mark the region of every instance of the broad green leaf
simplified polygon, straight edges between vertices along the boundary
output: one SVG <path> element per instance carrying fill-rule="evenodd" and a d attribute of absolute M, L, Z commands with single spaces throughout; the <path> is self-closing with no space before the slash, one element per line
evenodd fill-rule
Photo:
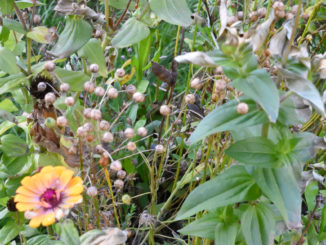
<path fill-rule="evenodd" d="M 14 0 L 1 0 L 0 3 L 0 11 L 2 15 L 2 16 L 10 14 L 13 11 L 14 7 Z"/>
<path fill-rule="evenodd" d="M 309 113 L 310 112 L 309 108 L 305 109 L 306 108 L 303 109 L 297 108 L 295 104 L 294 105 L 293 97 L 291 96 L 283 101 L 280 105 L 278 120 L 278 122 L 283 123 L 281 124 L 289 126 L 291 125 L 302 124 L 305 122 L 304 117 L 301 116 L 301 113 L 304 113 L 306 109 Z M 310 114 L 308 117 L 310 118 Z"/>
<path fill-rule="evenodd" d="M 39 43 L 48 44 L 52 43 L 50 39 L 51 35 L 48 28 L 44 26 L 36 26 L 38 27 L 34 27 L 31 31 L 27 33 L 27 37 L 30 38 L 35 41 Z"/>
<path fill-rule="evenodd" d="M 203 210 L 212 210 L 224 206 L 238 202 L 253 200 L 259 197 L 260 193 L 259 189 L 255 183 L 254 179 L 249 175 L 243 166 L 233 166 L 213 179 L 202 184 L 196 188 L 189 194 L 178 213 L 176 219 L 178 220 L 186 218 Z"/>
<path fill-rule="evenodd" d="M 263 111 L 259 109 L 254 101 L 248 99 L 240 98 L 240 101 L 248 104 L 249 108 L 249 112 L 244 115 L 237 113 L 237 108 L 238 101 L 232 100 L 218 107 L 212 111 L 202 120 L 189 139 L 192 144 L 212 134 L 223 131 L 230 130 L 245 128 L 256 125 L 261 124 L 268 122 L 268 119 Z"/>
<path fill-rule="evenodd" d="M 308 210 L 311 211 L 315 208 L 316 202 L 316 197 L 318 194 L 319 190 L 318 186 L 318 182 L 316 181 L 312 181 L 314 182 L 311 182 L 307 185 L 304 193 L 306 201 L 307 207 L 308 205 Z"/>
<path fill-rule="evenodd" d="M 22 73 L 18 73 L 18 74 L 11 75 L 7 77 L 3 78 L 0 78 L 0 94 L 6 93 L 8 92 L 12 92 L 12 90 L 22 85 L 24 81 L 26 78 Z M 0 59 L 1 61 L 1 56 Z"/>
<path fill-rule="evenodd" d="M 243 214 L 241 218 L 241 223 L 242 231 L 246 241 L 246 244 L 255 245 L 270 245 L 274 244 L 274 240 L 275 220 L 272 210 L 264 203 L 260 203 L 254 206 L 248 205 L 247 210 Z"/>
<path fill-rule="evenodd" d="M 321 214 L 322 214 L 320 226 L 320 230 L 325 232 L 326 230 L 326 205 L 324 205 L 324 207 L 322 209 Z"/>
<path fill-rule="evenodd" d="M 12 30 L 22 34 L 25 34 L 26 32 L 23 26 L 20 22 L 17 21 L 12 19 L 4 18 L 3 21 L 3 26 L 10 30 Z"/>
<path fill-rule="evenodd" d="M 67 83 L 71 86 L 70 87 L 71 91 L 82 91 L 83 89 L 83 84 L 91 78 L 84 73 L 80 71 L 71 71 L 57 67 L 55 70 L 56 75 L 59 77 L 62 82 Z"/>
<path fill-rule="evenodd" d="M 279 70 L 280 75 L 284 78 L 289 89 L 304 99 L 305 99 L 312 103 L 312 104 L 318 112 L 324 116 L 326 115 L 325 112 L 325 107 L 321 96 L 319 92 L 315 86 L 312 82 L 305 78 L 300 74 L 297 74 L 291 71 L 281 68 Z"/>
<path fill-rule="evenodd" d="M 186 0 L 150 0 L 150 6 L 152 11 L 161 19 L 171 24 L 182 26 L 186 27 L 187 26 L 191 25 L 193 21 L 191 18 L 192 13 L 187 4 Z"/>
<path fill-rule="evenodd" d="M 35 4 L 32 3 L 35 1 L 31 0 L 21 0 L 19 1 L 15 1 L 19 9 L 22 9 L 31 7 Z M 39 1 L 36 1 L 36 6 L 43 5 L 44 5 L 46 4 Z"/>
<path fill-rule="evenodd" d="M 27 240 L 27 245 L 64 245 L 66 244 L 60 241 L 51 240 L 51 239 L 49 235 L 41 234 L 43 235 L 38 235 L 31 238 Z"/>
<path fill-rule="evenodd" d="M 14 221 L 10 220 L 11 221 L 7 221 L 5 225 L 0 229 L 0 238 L 1 244 L 6 244 L 8 243 L 16 237 L 19 233 L 21 227 L 17 225 Z"/>
<path fill-rule="evenodd" d="M 117 48 L 122 48 L 127 47 L 139 42 L 147 37 L 150 33 L 149 28 L 143 23 L 139 21 L 135 18 L 130 18 L 121 28 L 112 40 L 112 45 Z"/>
<path fill-rule="evenodd" d="M 147 80 L 141 80 L 141 82 L 139 83 L 137 87 L 137 91 L 141 93 L 145 93 L 149 84 L 149 81 Z"/>
<path fill-rule="evenodd" d="M 179 231 L 181 234 L 193 236 L 198 236 L 204 238 L 208 238 L 212 240 L 214 240 L 215 236 L 215 229 L 217 225 L 220 221 L 219 216 L 219 214 L 215 212 L 211 212 L 213 213 L 209 213 L 198 219 L 189 224 L 180 230 Z"/>
<path fill-rule="evenodd" d="M 104 77 L 107 77 L 107 74 L 106 63 L 104 55 L 103 50 L 100 43 L 97 39 L 93 38 L 91 39 L 90 39 L 86 45 L 81 48 L 78 52 L 79 57 L 83 57 L 87 58 L 90 64 L 94 63 L 98 65 L 99 65 L 99 74 Z"/>
<path fill-rule="evenodd" d="M 278 161 L 278 157 L 276 149 L 276 145 L 270 140 L 264 137 L 250 137 L 252 138 L 247 138 L 243 140 L 238 141 L 231 145 L 225 152 L 228 155 L 240 162 L 251 165 L 255 165 L 257 167 L 262 167 L 269 168 L 278 167 L 279 163 Z"/>
<path fill-rule="evenodd" d="M 11 176 L 18 175 L 22 169 L 23 170 L 25 167 L 29 167 L 30 163 L 27 156 L 15 157 L 4 155 L 1 158 L 1 159 L 0 163 L 7 167 L 6 168 L 6 173 Z"/>
<path fill-rule="evenodd" d="M 130 0 L 110 0 L 109 3 L 109 5 L 115 8 L 120 9 L 125 9 L 129 1 Z M 134 9 L 135 5 L 135 2 L 132 1 L 130 4 L 129 9 Z"/>
<path fill-rule="evenodd" d="M 235 244 L 238 231 L 239 225 L 236 220 L 236 222 L 230 222 L 232 223 L 226 222 L 222 222 L 217 224 L 215 228 L 215 245 L 233 245 Z"/>
<path fill-rule="evenodd" d="M 1 101 L 0 102 L 0 109 L 6 111 L 10 112 L 14 112 L 18 110 L 18 109 L 10 99 L 7 98 Z"/>
<path fill-rule="evenodd" d="M 16 124 L 10 121 L 6 120 L 4 121 L 0 124 L 0 136 L 8 130 L 16 125 Z"/>
<path fill-rule="evenodd" d="M 16 58 L 14 54 L 7 48 L 5 47 L 0 47 L 0 69 L 5 72 L 11 74 L 15 74 L 19 73 L 19 69 L 16 64 Z"/>
<path fill-rule="evenodd" d="M 268 73 L 263 69 L 253 70 L 247 77 L 235 79 L 232 83 L 235 88 L 241 91 L 246 95 L 257 102 L 266 112 L 271 122 L 276 122 L 278 117 L 279 109 L 279 97 L 278 90 L 274 82 L 270 77 Z"/>
<path fill-rule="evenodd" d="M 92 28 L 90 24 L 84 20 L 73 16 L 69 16 L 66 20 L 66 24 L 64 30 L 62 31 L 56 44 L 53 48 L 49 53 L 54 56 L 59 58 L 63 58 L 68 56 L 77 51 L 87 43 L 91 37 L 92 33 Z"/>
<path fill-rule="evenodd" d="M 0 140 L 1 143 L 0 148 L 7 156 L 22 156 L 28 154 L 29 150 L 29 148 L 27 144 L 26 144 L 24 140 L 17 136 L 12 134 L 8 134 L 3 136 L 2 136 Z"/>
<path fill-rule="evenodd" d="M 60 223 L 56 223 L 54 227 L 56 232 L 59 236 L 60 237 L 60 241 L 64 242 L 65 244 L 74 245 L 80 245 L 80 241 L 78 232 L 74 225 L 73 221 L 69 219 L 67 219 Z"/>
<path fill-rule="evenodd" d="M 252 168 L 252 175 L 255 180 L 257 184 L 265 195 L 272 201 L 279 210 L 289 228 L 293 228 L 300 227 L 301 223 L 301 195 L 291 168 L 291 167 L 286 165 L 281 168 L 272 169 L 268 168 Z"/>

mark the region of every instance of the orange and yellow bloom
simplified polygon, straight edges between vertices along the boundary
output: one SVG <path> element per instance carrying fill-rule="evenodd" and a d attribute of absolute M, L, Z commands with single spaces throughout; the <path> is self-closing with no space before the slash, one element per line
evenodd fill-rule
<path fill-rule="evenodd" d="M 47 226 L 53 224 L 57 218 L 58 221 L 64 214 L 64 211 L 71 208 L 76 204 L 81 202 L 83 189 L 82 179 L 79 177 L 73 177 L 74 172 L 62 166 L 55 167 L 51 166 L 43 167 L 40 172 L 32 176 L 27 176 L 21 181 L 21 185 L 16 192 L 17 194 L 14 199 L 18 211 L 25 212 L 25 217 L 30 220 L 29 225 L 32 227 L 39 227 L 40 225 Z"/>

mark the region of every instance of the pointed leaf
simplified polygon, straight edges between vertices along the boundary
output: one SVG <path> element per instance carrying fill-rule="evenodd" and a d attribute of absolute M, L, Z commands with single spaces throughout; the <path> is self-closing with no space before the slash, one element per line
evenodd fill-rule
<path fill-rule="evenodd" d="M 235 244 L 238 231 L 239 224 L 237 222 L 227 223 L 229 222 L 223 223 L 225 222 L 218 223 L 216 227 L 215 228 L 215 245 L 233 245 Z"/>
<path fill-rule="evenodd" d="M 5 72 L 9 74 L 15 74 L 19 73 L 19 69 L 16 64 L 16 58 L 15 56 L 8 48 L 4 47 L 0 47 L 0 69 Z"/>
<path fill-rule="evenodd" d="M 27 37 L 31 38 L 32 39 L 37 42 L 45 44 L 50 44 L 51 42 L 51 33 L 50 33 L 48 28 L 44 26 L 36 26 L 38 27 L 34 27 L 31 31 L 27 33 Z"/>
<path fill-rule="evenodd" d="M 171 24 L 182 26 L 186 27 L 187 26 L 191 25 L 193 21 L 191 18 L 192 13 L 189 8 L 186 1 L 184 0 L 150 0 L 150 6 L 152 11 L 161 19 Z"/>
<path fill-rule="evenodd" d="M 71 71 L 57 67 L 55 70 L 56 75 L 59 77 L 62 82 L 67 83 L 71 86 L 70 87 L 71 91 L 82 91 L 83 87 L 83 84 L 91 78 L 84 73 L 85 72 L 77 71 Z"/>
<path fill-rule="evenodd" d="M 147 37 L 150 33 L 149 28 L 143 23 L 139 21 L 135 18 L 130 18 L 121 28 L 119 31 L 112 40 L 112 45 L 117 48 L 122 48 L 127 47 L 139 42 Z"/>
<path fill-rule="evenodd" d="M 0 3 L 0 11 L 2 15 L 2 16 L 10 14 L 13 11 L 14 7 L 14 0 L 1 0 Z"/>
<path fill-rule="evenodd" d="M 60 241 L 64 242 L 65 244 L 74 245 L 80 245 L 80 241 L 78 232 L 73 223 L 72 220 L 68 219 L 60 223 L 55 224 L 55 230 L 58 235 L 59 235 L 60 239 Z"/>
<path fill-rule="evenodd" d="M 192 191 L 186 199 L 178 213 L 176 219 L 178 220 L 186 218 L 203 210 L 210 210 L 215 209 L 219 207 L 231 204 L 244 201 L 253 200 L 259 197 L 260 193 L 258 188 L 253 179 L 247 172 L 243 166 L 233 166 L 213 179 L 202 184 Z"/>
<path fill-rule="evenodd" d="M 238 102 L 235 100 L 230 101 L 223 105 L 218 107 L 212 111 L 202 120 L 189 139 L 190 143 L 194 143 L 212 134 L 223 131 L 230 130 L 245 128 L 256 125 L 261 124 L 268 122 L 266 115 L 262 110 L 258 109 L 256 103 L 248 99 L 240 98 L 240 101 L 248 104 L 249 108 L 249 112 L 244 115 L 239 114 L 236 109 Z"/>

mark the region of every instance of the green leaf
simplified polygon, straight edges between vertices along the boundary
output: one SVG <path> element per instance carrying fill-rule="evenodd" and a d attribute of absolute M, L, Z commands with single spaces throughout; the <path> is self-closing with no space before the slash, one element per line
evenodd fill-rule
<path fill-rule="evenodd" d="M 186 27 L 192 24 L 193 20 L 191 18 L 192 13 L 188 6 L 186 1 L 184 0 L 150 0 L 150 6 L 152 11 L 161 19 L 171 24 L 182 26 Z"/>
<path fill-rule="evenodd" d="M 0 125 L 0 136 L 6 132 L 8 130 L 16 125 L 16 124 L 10 121 L 6 120 L 7 121 L 3 121 Z"/>
<path fill-rule="evenodd" d="M 78 71 L 71 71 L 57 67 L 55 70 L 56 75 L 59 77 L 62 82 L 67 83 L 71 86 L 70 87 L 71 91 L 82 91 L 83 89 L 83 84 L 87 81 L 89 81 L 90 77 L 85 74 L 84 72 Z"/>
<path fill-rule="evenodd" d="M 318 182 L 316 181 L 312 181 L 314 182 L 310 182 L 306 188 L 304 193 L 306 201 L 307 207 L 308 205 L 308 210 L 311 211 L 313 210 L 316 204 L 316 197 L 318 194 L 319 190 L 318 186 Z"/>
<path fill-rule="evenodd" d="M 252 138 L 247 138 L 243 140 L 238 141 L 231 145 L 225 152 L 225 153 L 233 158 L 238 161 L 247 164 L 254 165 L 257 167 L 262 167 L 269 168 L 278 167 L 279 163 L 278 161 L 278 157 L 276 149 L 276 145 L 270 140 L 264 137 L 250 137 Z"/>
<path fill-rule="evenodd" d="M 326 116 L 325 109 L 325 107 L 321 96 L 319 92 L 315 86 L 312 82 L 305 78 L 300 74 L 297 74 L 291 71 L 284 69 L 280 68 L 279 71 L 280 75 L 284 77 L 288 88 L 304 99 L 305 99 L 312 103 L 312 104 L 318 112 L 324 116 Z"/>
<path fill-rule="evenodd" d="M 21 0 L 19 1 L 15 1 L 19 9 L 22 9 L 32 7 L 34 5 L 32 0 Z M 43 5 L 45 5 L 45 3 L 41 3 L 40 1 L 36 1 L 36 6 Z"/>
<path fill-rule="evenodd" d="M 117 48 L 122 48 L 127 47 L 139 42 L 147 37 L 150 33 L 149 28 L 143 23 L 139 21 L 135 18 L 130 18 L 121 28 L 112 40 L 112 45 Z"/>
<path fill-rule="evenodd" d="M 278 118 L 278 122 L 282 123 L 284 125 L 288 126 L 298 124 L 302 124 L 305 122 L 303 117 L 298 113 L 300 113 L 300 109 L 299 108 L 298 110 L 294 103 L 293 98 L 293 97 L 289 97 L 283 101 L 280 106 L 279 114 Z M 301 109 L 302 110 L 304 110 L 305 109 Z"/>
<path fill-rule="evenodd" d="M 56 233 L 59 235 L 60 239 L 60 241 L 64 242 L 65 244 L 74 245 L 80 245 L 80 241 L 78 232 L 74 225 L 73 221 L 69 219 L 67 219 L 63 221 L 63 222 L 55 224 L 54 228 L 55 228 Z"/>
<path fill-rule="evenodd" d="M 7 98 L 3 100 L 0 103 L 0 109 L 6 111 L 10 112 L 14 112 L 18 110 L 18 109 L 13 103 L 10 99 Z"/>
<path fill-rule="evenodd" d="M 51 35 L 48 28 L 44 26 L 36 26 L 38 27 L 34 27 L 31 31 L 27 33 L 27 37 L 30 38 L 35 41 L 39 43 L 46 44 L 50 44 L 51 42 L 50 37 Z"/>
<path fill-rule="evenodd" d="M 17 225 L 14 221 L 10 220 L 11 221 L 7 221 L 5 225 L 0 229 L 0 238 L 1 244 L 6 244 L 10 242 L 12 240 L 18 235 L 20 230 L 20 226 Z"/>
<path fill-rule="evenodd" d="M 322 209 L 321 214 L 322 214 L 320 226 L 320 230 L 324 232 L 326 231 L 326 205 L 324 205 L 324 207 Z"/>
<path fill-rule="evenodd" d="M 237 108 L 238 101 L 232 100 L 218 107 L 212 111 L 202 120 L 189 139 L 190 143 L 194 143 L 212 134 L 223 131 L 230 130 L 245 128 L 256 125 L 261 124 L 268 122 L 268 119 L 263 111 L 259 109 L 254 101 L 248 99 L 240 98 L 240 101 L 248 104 L 249 108 L 249 112 L 244 115 L 237 113 Z"/>
<path fill-rule="evenodd" d="M 73 16 L 69 16 L 66 20 L 66 24 L 64 30 L 62 31 L 56 44 L 53 48 L 49 53 L 55 57 L 62 58 L 66 57 L 75 52 L 85 45 L 90 39 L 92 34 L 92 28 L 90 24 L 82 19 Z"/>
<path fill-rule="evenodd" d="M 245 238 L 247 244 L 254 245 L 268 245 L 273 244 L 275 225 L 275 221 L 272 210 L 267 205 L 263 203 L 259 203 L 258 205 L 254 206 L 248 206 L 247 210 L 243 214 L 241 218 L 241 225 L 243 234 Z"/>
<path fill-rule="evenodd" d="M 109 3 L 109 5 L 115 8 L 120 9 L 125 9 L 129 0 L 110 0 Z M 135 5 L 135 3 L 133 2 L 131 2 L 129 8 L 130 9 L 134 9 Z"/>
<path fill-rule="evenodd" d="M 81 57 L 85 57 L 91 64 L 94 63 L 98 65 L 99 65 L 99 74 L 104 77 L 107 77 L 107 74 L 106 63 L 104 55 L 103 50 L 100 43 L 97 39 L 93 38 L 89 40 L 87 44 L 78 51 L 78 55 Z"/>
<path fill-rule="evenodd" d="M 215 228 L 215 245 L 233 245 L 235 244 L 238 231 L 239 225 L 236 220 L 236 222 L 228 223 L 230 222 L 224 222 L 218 223 L 216 227 Z"/>
<path fill-rule="evenodd" d="M 149 84 L 149 81 L 147 80 L 141 80 L 141 82 L 139 83 L 137 87 L 137 91 L 141 93 L 145 93 Z"/>
<path fill-rule="evenodd" d="M 66 245 L 63 242 L 59 241 L 51 240 L 50 236 L 48 235 L 43 234 L 41 235 L 35 236 L 27 240 L 27 245 Z"/>
<path fill-rule="evenodd" d="M 1 143 L 0 148 L 7 156 L 22 156 L 28 154 L 29 150 L 29 148 L 27 144 L 26 144 L 24 140 L 17 136 L 12 134 L 8 134 L 3 136 L 2 136 L 0 140 Z"/>
<path fill-rule="evenodd" d="M 1 0 L 0 3 L 0 10 L 2 14 L 3 15 L 7 15 L 11 13 L 13 11 L 14 7 L 14 0 Z"/>
<path fill-rule="evenodd" d="M 0 78 L 0 94 L 6 93 L 8 92 L 12 92 L 12 90 L 20 86 L 25 82 L 23 81 L 27 78 L 21 73 L 17 73 L 19 74 L 11 75 L 9 76 L 4 78 Z M 0 59 L 1 61 L 1 56 Z"/>
<path fill-rule="evenodd" d="M 21 170 L 22 170 L 26 167 L 29 167 L 30 163 L 27 156 L 15 157 L 4 155 L 1 157 L 1 161 L 0 163 L 7 167 L 6 168 L 6 173 L 11 176 L 18 175 L 19 175 Z"/>
<path fill-rule="evenodd" d="M 265 195 L 272 201 L 279 210 L 285 221 L 290 228 L 295 228 L 301 226 L 301 195 L 291 168 L 291 167 L 286 165 L 281 168 L 272 169 L 268 168 L 252 168 L 252 175 L 255 180 L 257 184 Z"/>
<path fill-rule="evenodd" d="M 5 72 L 11 74 L 15 74 L 19 73 L 19 69 L 16 64 L 16 58 L 14 54 L 7 48 L 5 47 L 0 47 L 0 69 Z"/>
<path fill-rule="evenodd" d="M 209 213 L 198 219 L 189 224 L 180 230 L 179 231 L 181 234 L 193 236 L 198 236 L 203 238 L 207 238 L 213 240 L 214 240 L 215 236 L 215 230 L 216 226 L 219 222 L 219 214 L 215 212 L 211 212 L 213 213 Z"/>
<path fill-rule="evenodd" d="M 6 18 L 4 18 L 3 21 L 3 26 L 9 29 L 10 30 L 12 30 L 22 34 L 25 34 L 26 32 L 22 24 L 19 22 L 18 21 Z"/>
<path fill-rule="evenodd" d="M 202 184 L 196 188 L 189 194 L 178 213 L 176 219 L 178 220 L 186 218 L 203 210 L 211 210 L 220 207 L 238 202 L 253 200 L 259 197 L 260 193 L 259 189 L 255 183 L 254 179 L 249 175 L 243 166 L 233 166 L 228 169 L 213 179 Z"/>
<path fill-rule="evenodd" d="M 276 122 L 278 117 L 279 109 L 279 97 L 278 90 L 274 82 L 270 77 L 268 73 L 263 69 L 258 69 L 253 71 L 246 77 L 237 79 L 232 82 L 235 88 L 241 91 L 246 95 L 257 102 L 266 112 L 271 122 Z"/>

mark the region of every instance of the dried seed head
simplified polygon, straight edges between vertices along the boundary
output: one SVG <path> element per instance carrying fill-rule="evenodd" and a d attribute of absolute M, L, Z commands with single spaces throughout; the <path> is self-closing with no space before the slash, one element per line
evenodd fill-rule
<path fill-rule="evenodd" d="M 124 76 L 125 76 L 125 70 L 122 68 L 120 68 L 116 70 L 115 75 L 115 76 L 120 78 Z"/>
<path fill-rule="evenodd" d="M 133 142 L 128 142 L 127 147 L 128 150 L 131 151 L 135 151 L 137 148 L 136 144 Z"/>
<path fill-rule="evenodd" d="M 97 73 L 99 71 L 99 67 L 98 64 L 91 64 L 90 67 L 90 71 L 93 73 Z"/>
<path fill-rule="evenodd" d="M 110 170 L 114 172 L 118 172 L 118 171 L 122 170 L 122 165 L 120 161 L 116 160 L 117 161 L 113 161 L 110 165 Z"/>
<path fill-rule="evenodd" d="M 91 119 L 96 120 L 100 120 L 102 116 L 101 111 L 97 109 L 92 109 L 91 112 Z"/>
<path fill-rule="evenodd" d="M 68 106 L 73 106 L 75 102 L 73 97 L 67 97 L 65 100 L 65 104 Z"/>
<path fill-rule="evenodd" d="M 155 146 L 155 152 L 158 154 L 162 154 L 164 151 L 164 146 L 160 144 L 159 144 Z"/>
<path fill-rule="evenodd" d="M 49 72 L 53 72 L 55 69 L 55 63 L 52 61 L 46 61 L 44 66 L 45 70 L 47 70 Z"/>
<path fill-rule="evenodd" d="M 126 176 L 126 171 L 122 170 L 120 170 L 117 172 L 117 176 L 118 178 L 123 180 Z"/>
<path fill-rule="evenodd" d="M 86 118 L 90 119 L 91 117 L 91 113 L 92 109 L 90 108 L 85 108 L 84 111 L 84 113 L 83 113 Z"/>
<path fill-rule="evenodd" d="M 42 82 L 41 82 L 37 84 L 37 90 L 40 92 L 44 92 L 45 91 L 47 86 L 46 83 Z"/>
<path fill-rule="evenodd" d="M 254 12 L 249 13 L 249 21 L 252 22 L 256 22 L 258 19 L 258 13 L 256 11 L 252 11 Z"/>
<path fill-rule="evenodd" d="M 109 143 L 113 142 L 114 138 L 113 134 L 111 132 L 107 132 L 103 134 L 102 140 L 107 143 Z"/>
<path fill-rule="evenodd" d="M 39 25 L 41 22 L 41 16 L 39 15 L 34 15 L 33 22 L 35 25 Z"/>
<path fill-rule="evenodd" d="M 275 12 L 275 16 L 281 19 L 285 17 L 285 11 L 283 10 L 276 10 Z"/>
<path fill-rule="evenodd" d="M 108 97 L 112 99 L 119 97 L 118 96 L 118 90 L 116 88 L 112 87 L 113 88 L 109 88 L 108 91 Z"/>
<path fill-rule="evenodd" d="M 84 90 L 89 93 L 92 93 L 93 92 L 95 88 L 95 84 L 93 82 L 89 81 L 87 82 L 85 82 L 84 85 Z"/>
<path fill-rule="evenodd" d="M 86 140 L 89 142 L 93 142 L 94 138 L 94 135 L 90 134 L 89 133 L 86 137 Z"/>
<path fill-rule="evenodd" d="M 258 14 L 260 18 L 265 18 L 267 10 L 265 9 L 267 8 L 261 7 L 263 8 L 259 8 L 257 11 Z"/>
<path fill-rule="evenodd" d="M 133 95 L 133 99 L 135 103 L 140 103 L 144 102 L 145 98 L 145 97 L 142 93 L 138 92 L 135 92 Z"/>
<path fill-rule="evenodd" d="M 192 80 L 190 86 L 191 84 L 191 88 L 195 89 L 199 89 L 198 90 L 202 88 L 203 85 L 200 79 L 198 78 L 199 77 L 195 78 Z"/>
<path fill-rule="evenodd" d="M 56 97 L 54 93 L 50 92 L 46 94 L 44 98 L 45 102 L 49 104 L 53 104 L 56 100 Z"/>
<path fill-rule="evenodd" d="M 109 162 L 108 158 L 106 158 L 102 156 L 101 157 L 99 161 L 99 165 L 103 167 L 106 167 L 108 164 L 108 160 Z"/>
<path fill-rule="evenodd" d="M 240 114 L 244 114 L 248 113 L 249 109 L 248 104 L 247 104 L 243 102 L 242 102 L 238 104 L 237 107 L 237 112 Z"/>
<path fill-rule="evenodd" d="M 60 86 L 60 91 L 65 93 L 69 91 L 70 87 L 71 86 L 67 83 L 62 83 Z"/>
<path fill-rule="evenodd" d="M 77 136 L 80 137 L 86 137 L 87 135 L 87 130 L 85 130 L 85 128 L 81 126 L 82 127 L 78 127 L 77 132 Z"/>
<path fill-rule="evenodd" d="M 83 125 L 84 129 L 88 132 L 91 132 L 93 129 L 93 125 L 90 123 L 86 123 Z"/>
<path fill-rule="evenodd" d="M 114 187 L 119 191 L 121 191 L 122 190 L 124 186 L 124 182 L 122 180 L 118 179 L 114 181 Z"/>
<path fill-rule="evenodd" d="M 185 102 L 188 104 L 194 104 L 196 100 L 196 98 L 194 94 L 187 94 L 185 97 Z"/>
<path fill-rule="evenodd" d="M 275 1 L 273 5 L 274 10 L 277 11 L 277 10 L 282 11 L 284 10 L 284 6 L 283 2 L 279 1 Z"/>
<path fill-rule="evenodd" d="M 87 195 L 89 195 L 91 197 L 95 197 L 98 193 L 97 188 L 94 186 L 90 186 L 92 187 L 87 188 Z"/>
<path fill-rule="evenodd" d="M 215 86 L 216 92 L 223 91 L 226 89 L 227 84 L 225 80 L 221 79 L 219 81 L 218 79 L 215 83 Z"/>
<path fill-rule="evenodd" d="M 142 127 L 138 128 L 137 132 L 139 136 L 144 137 L 147 135 L 147 129 L 145 127 Z"/>
<path fill-rule="evenodd" d="M 65 116 L 61 116 L 57 118 L 56 122 L 59 127 L 66 127 L 66 126 L 68 122 L 67 118 L 63 117 Z"/>
<path fill-rule="evenodd" d="M 101 130 L 108 130 L 110 126 L 109 122 L 108 122 L 105 120 L 101 120 L 99 124 L 99 126 Z"/>
<path fill-rule="evenodd" d="M 168 116 L 171 112 L 171 110 L 169 106 L 167 105 L 163 105 L 160 107 L 160 111 L 161 115 L 166 116 Z"/>
<path fill-rule="evenodd" d="M 128 95 L 132 95 L 136 93 L 136 87 L 133 85 L 131 84 L 126 87 L 126 92 Z"/>
<path fill-rule="evenodd" d="M 125 129 L 124 134 L 125 137 L 129 139 L 133 138 L 135 135 L 134 129 L 130 128 L 126 128 L 128 129 Z"/>
<path fill-rule="evenodd" d="M 127 205 L 130 205 L 131 203 L 131 198 L 128 194 L 124 194 L 122 197 L 122 202 Z"/>
<path fill-rule="evenodd" d="M 96 87 L 94 93 L 95 91 L 95 95 L 99 97 L 100 97 L 104 96 L 105 92 L 105 89 L 102 87 Z"/>
<path fill-rule="evenodd" d="M 95 151 L 99 154 L 102 154 L 104 151 L 104 149 L 102 145 L 98 145 L 95 147 Z"/>

